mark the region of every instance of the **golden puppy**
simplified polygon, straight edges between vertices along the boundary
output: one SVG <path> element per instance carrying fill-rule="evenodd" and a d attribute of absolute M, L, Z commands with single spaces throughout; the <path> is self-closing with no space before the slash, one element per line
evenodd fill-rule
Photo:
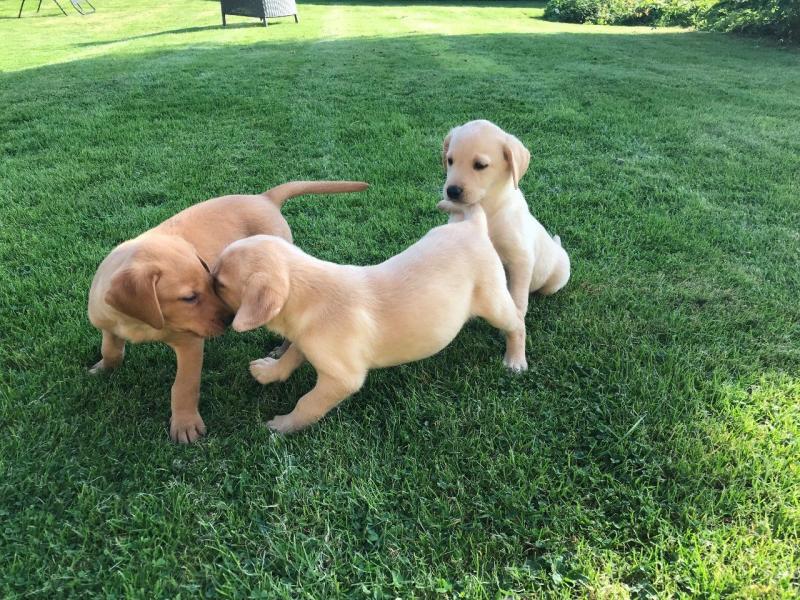
<path fill-rule="evenodd" d="M 284 380 L 307 359 L 317 371 L 317 385 L 299 400 L 292 413 L 276 417 L 267 424 L 275 431 L 287 434 L 312 424 L 361 387 L 369 369 L 387 367 L 425 358 L 447 347 L 470 317 L 480 316 L 507 334 L 507 348 L 504 363 L 513 370 L 526 369 L 524 324 L 508 292 L 502 265 L 490 242 L 484 212 L 478 207 L 468 212 L 464 221 L 435 228 L 404 252 L 378 265 L 365 267 L 339 265 L 315 259 L 285 241 L 271 236 L 256 236 L 236 242 L 224 250 L 213 271 L 217 293 L 236 314 L 232 328 L 242 332 L 264 325 L 292 342 L 280 359 L 266 358 L 253 361 L 249 370 L 261 384 Z"/>
<path fill-rule="evenodd" d="M 177 358 L 177 371 L 171 394 L 171 412 L 170 435 L 175 442 L 190 443 L 205 433 L 205 426 L 198 409 L 204 338 L 222 333 L 229 321 L 230 313 L 214 292 L 208 264 L 215 261 L 225 247 L 232 242 L 256 234 L 273 234 L 291 243 L 291 230 L 279 210 L 285 200 L 301 194 L 361 191 L 369 187 L 362 182 L 298 181 L 280 185 L 260 195 L 234 195 L 212 199 L 190 207 L 136 238 L 119 245 L 102 261 L 94 277 L 89 295 L 88 312 L 91 323 L 102 331 L 102 359 L 89 370 L 93 373 L 119 366 L 124 356 L 125 342 L 160 341 L 172 346 Z"/>
<path fill-rule="evenodd" d="M 570 276 L 570 260 L 558 237 L 551 237 L 530 212 L 518 183 L 527 170 L 531 154 L 518 139 L 486 120 L 476 120 L 452 129 L 443 142 L 442 160 L 447 176 L 443 191 L 444 200 L 438 206 L 449 213 L 451 221 L 460 219 L 459 213 L 464 206 L 480 204 L 486 213 L 490 238 L 508 273 L 509 289 L 516 305 L 524 316 L 527 311 L 529 294 L 535 291 L 546 295 L 555 293 L 566 284 Z"/>

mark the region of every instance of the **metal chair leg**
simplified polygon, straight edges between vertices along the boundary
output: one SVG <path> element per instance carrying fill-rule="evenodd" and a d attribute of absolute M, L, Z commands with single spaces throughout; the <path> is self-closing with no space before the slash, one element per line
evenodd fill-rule
<path fill-rule="evenodd" d="M 73 7 L 77 12 L 83 16 L 94 13 L 96 10 L 89 0 L 82 0 L 93 10 L 89 11 L 85 11 L 81 5 L 81 2 L 77 2 L 73 0 L 72 3 Z"/>
<path fill-rule="evenodd" d="M 64 16 L 68 16 L 66 12 L 57 0 L 53 0 L 53 1 L 59 8 L 64 15 Z"/>
<path fill-rule="evenodd" d="M 296 23 L 299 23 L 299 19 L 297 14 L 294 14 L 294 18 Z"/>

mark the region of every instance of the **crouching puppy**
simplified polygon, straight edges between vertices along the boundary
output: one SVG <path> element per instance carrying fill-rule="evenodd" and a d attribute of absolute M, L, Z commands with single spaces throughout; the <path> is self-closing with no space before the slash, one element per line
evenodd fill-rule
<path fill-rule="evenodd" d="M 452 129 L 443 141 L 442 160 L 447 176 L 439 208 L 449 213 L 451 221 L 460 219 L 464 207 L 480 203 L 487 216 L 490 238 L 508 272 L 509 289 L 516 305 L 523 315 L 527 312 L 529 294 L 535 291 L 548 296 L 565 286 L 570 276 L 570 260 L 557 235 L 552 238 L 530 212 L 518 183 L 527 170 L 531 153 L 518 139 L 486 120 L 476 120 Z"/>
<path fill-rule="evenodd" d="M 526 370 L 524 323 L 507 290 L 503 267 L 489 240 L 484 212 L 478 207 L 465 213 L 464 221 L 435 228 L 407 250 L 379 265 L 364 267 L 339 265 L 317 259 L 276 237 L 262 235 L 240 240 L 225 249 L 213 271 L 217 293 L 235 313 L 232 327 L 241 333 L 264 325 L 292 342 L 280 359 L 264 358 L 250 363 L 251 374 L 262 384 L 285 380 L 307 359 L 317 371 L 317 385 L 300 399 L 291 414 L 276 416 L 267 426 L 279 433 L 295 432 L 319 420 L 334 407 L 361 388 L 370 369 L 388 367 L 429 357 L 449 345 L 469 318 L 479 315 L 506 334 L 505 364 L 514 371 Z"/>

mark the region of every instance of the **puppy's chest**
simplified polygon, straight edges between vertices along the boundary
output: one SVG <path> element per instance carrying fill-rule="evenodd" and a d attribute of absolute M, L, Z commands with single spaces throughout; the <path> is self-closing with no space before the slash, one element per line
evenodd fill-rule
<path fill-rule="evenodd" d="M 491 242 L 504 264 L 511 262 L 519 258 L 527 256 L 530 252 L 530 242 L 526 239 L 525 230 L 525 224 L 518 219 L 515 222 L 503 216 L 492 220 L 488 223 L 489 235 Z"/>
<path fill-rule="evenodd" d="M 138 343 L 142 342 L 159 340 L 162 336 L 161 332 L 146 325 L 122 324 L 118 323 L 113 328 L 114 334 L 133 343 Z"/>

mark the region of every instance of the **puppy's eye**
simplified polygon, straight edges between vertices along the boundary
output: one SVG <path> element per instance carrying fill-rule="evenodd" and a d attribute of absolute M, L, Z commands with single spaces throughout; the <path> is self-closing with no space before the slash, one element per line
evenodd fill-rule
<path fill-rule="evenodd" d="M 447 161 L 448 165 L 452 165 L 453 163 L 453 159 L 452 157 L 448 157 Z"/>
<path fill-rule="evenodd" d="M 193 294 L 183 297 L 180 298 L 180 301 L 192 304 L 197 302 L 198 298 L 198 294 L 197 293 L 193 293 Z"/>
<path fill-rule="evenodd" d="M 488 165 L 480 162 L 476 161 L 473 166 L 474 166 L 474 169 L 479 171 L 484 169 L 488 167 Z"/>

